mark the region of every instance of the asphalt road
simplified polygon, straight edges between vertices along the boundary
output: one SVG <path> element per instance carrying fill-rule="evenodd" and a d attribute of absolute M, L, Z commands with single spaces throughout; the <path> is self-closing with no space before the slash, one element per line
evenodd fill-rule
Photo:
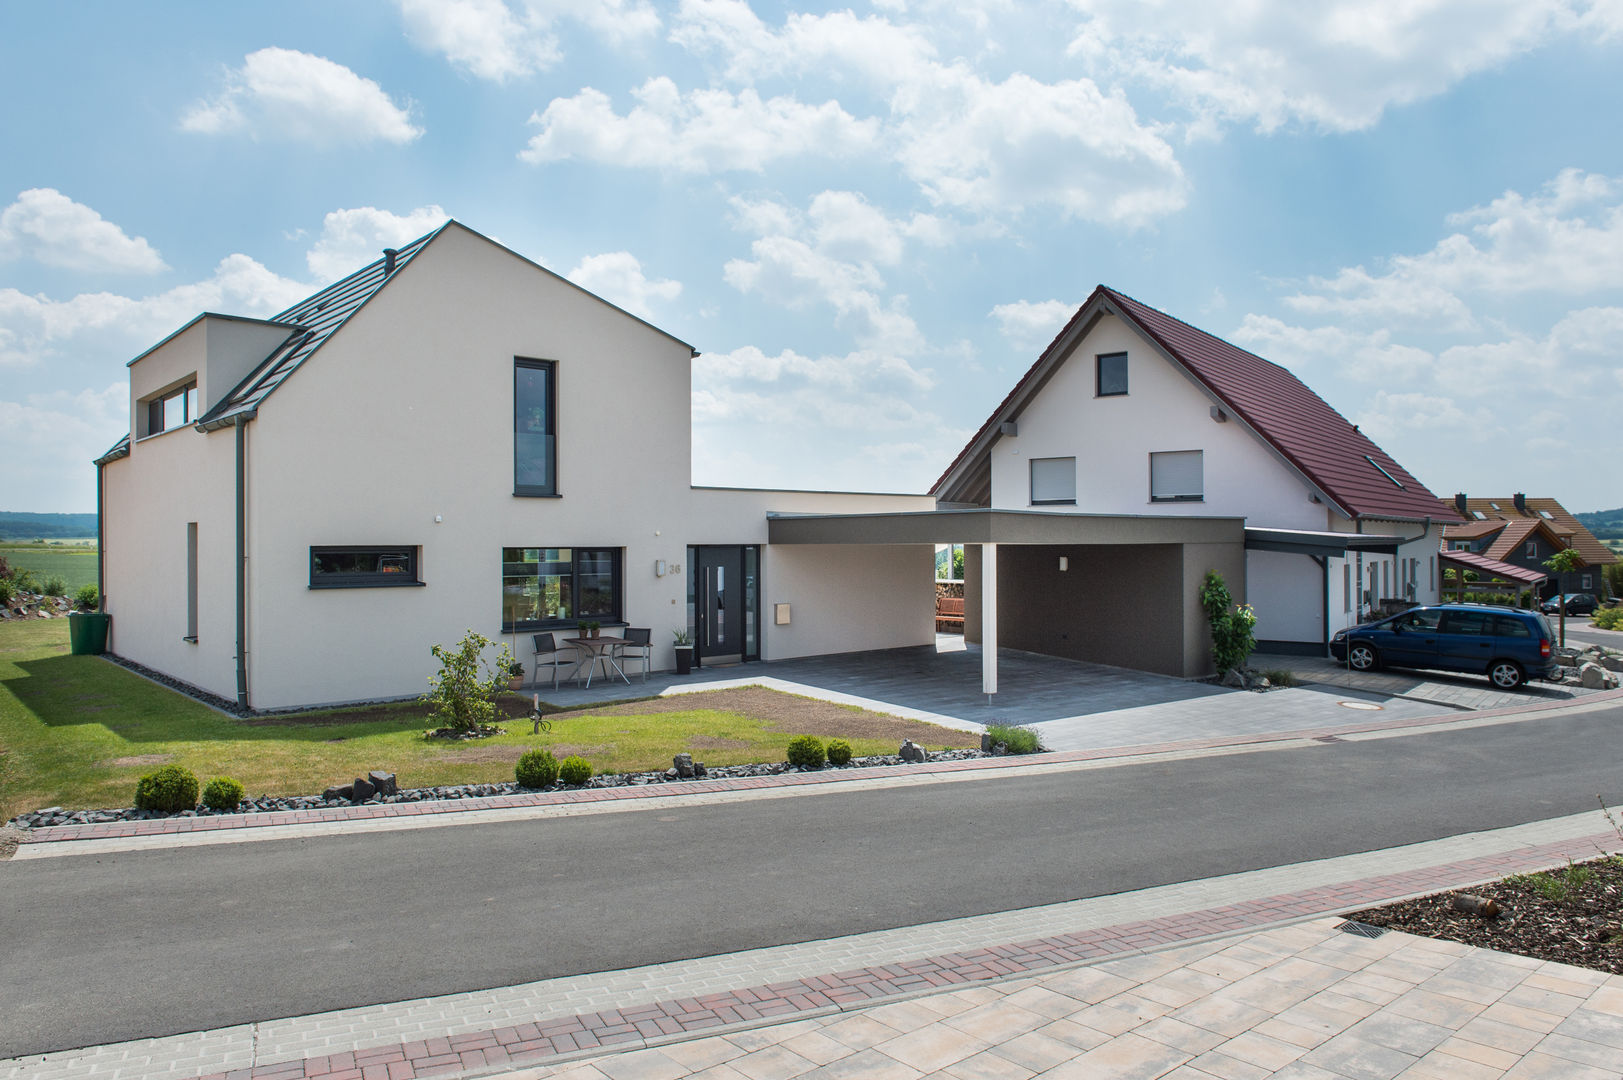
<path fill-rule="evenodd" d="M 652 963 L 1032 906 L 1455 835 L 1594 809 L 1596 793 L 1623 805 L 1623 706 L 1573 716 L 1415 736 L 1067 773 L 631 813 L 0 863 L 0 1058 Z"/>

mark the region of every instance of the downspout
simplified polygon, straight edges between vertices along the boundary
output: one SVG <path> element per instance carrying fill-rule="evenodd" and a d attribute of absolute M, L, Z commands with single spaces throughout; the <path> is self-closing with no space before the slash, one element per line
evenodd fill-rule
<path fill-rule="evenodd" d="M 100 460 L 96 460 L 96 469 L 97 545 L 97 611 L 105 611 L 104 559 L 105 555 L 104 512 L 104 463 Z"/>
<path fill-rule="evenodd" d="M 235 495 L 236 499 L 236 676 L 238 705 L 244 709 L 249 708 L 246 648 L 246 566 L 245 435 L 246 416 L 239 413 L 234 418 L 236 461 Z"/>

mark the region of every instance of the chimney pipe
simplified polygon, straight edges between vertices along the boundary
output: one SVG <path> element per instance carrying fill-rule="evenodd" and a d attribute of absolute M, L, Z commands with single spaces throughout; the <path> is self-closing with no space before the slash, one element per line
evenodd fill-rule
<path fill-rule="evenodd" d="M 1516 493 L 1513 497 L 1515 509 L 1520 513 L 1525 514 L 1527 510 L 1526 503 L 1526 497 L 1524 493 Z"/>
<path fill-rule="evenodd" d="M 384 263 L 384 270 L 385 276 L 392 274 L 396 268 L 396 261 L 398 253 L 397 249 L 389 248 L 383 249 Z"/>
<path fill-rule="evenodd" d="M 1457 493 L 1454 498 L 1454 504 L 1459 514 L 1463 517 L 1469 518 L 1467 499 L 1466 493 Z"/>

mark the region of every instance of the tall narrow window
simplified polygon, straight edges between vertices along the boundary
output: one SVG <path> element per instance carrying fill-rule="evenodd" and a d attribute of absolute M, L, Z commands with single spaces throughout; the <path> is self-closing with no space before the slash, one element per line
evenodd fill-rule
<path fill-rule="evenodd" d="M 185 640 L 196 644 L 198 638 L 198 617 L 199 609 L 198 586 L 198 523 L 191 522 L 186 525 L 186 571 L 187 593 L 187 628 Z"/>
<path fill-rule="evenodd" d="M 555 496 L 557 492 L 555 364 L 551 361 L 515 358 L 514 490 L 516 495 L 535 496 Z"/>
<path fill-rule="evenodd" d="M 1031 501 L 1032 505 L 1057 504 L 1074 505 L 1076 500 L 1076 459 L 1072 457 L 1030 459 Z"/>
<path fill-rule="evenodd" d="M 1203 451 L 1151 452 L 1150 457 L 1151 487 L 1151 501 L 1201 501 L 1203 497 Z"/>
<path fill-rule="evenodd" d="M 1097 355 L 1096 360 L 1096 396 L 1119 396 L 1128 394 L 1128 353 L 1123 353 Z"/>

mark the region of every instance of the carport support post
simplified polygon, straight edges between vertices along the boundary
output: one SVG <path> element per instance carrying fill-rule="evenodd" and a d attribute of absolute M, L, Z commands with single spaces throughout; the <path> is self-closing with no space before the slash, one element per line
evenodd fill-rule
<path fill-rule="evenodd" d="M 982 543 L 981 548 L 981 629 L 983 692 L 989 696 L 997 692 L 997 619 L 998 597 L 997 543 Z"/>

